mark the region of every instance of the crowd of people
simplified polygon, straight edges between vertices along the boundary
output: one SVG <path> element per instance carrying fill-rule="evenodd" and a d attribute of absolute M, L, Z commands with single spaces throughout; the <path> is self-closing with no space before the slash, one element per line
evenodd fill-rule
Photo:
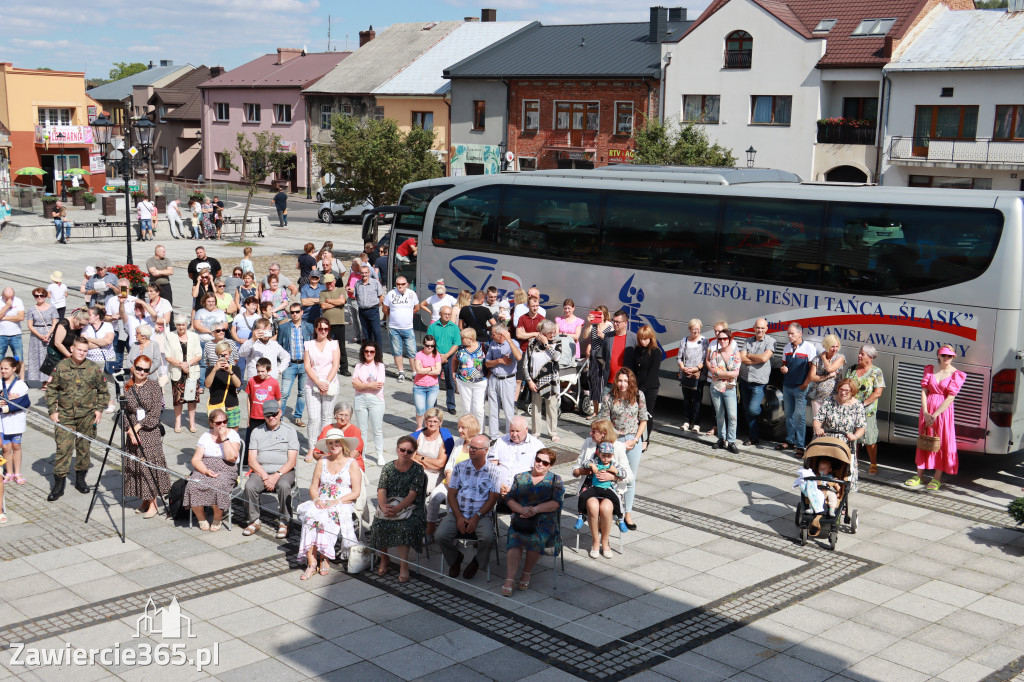
<path fill-rule="evenodd" d="M 302 580 L 330 571 L 330 562 L 357 545 L 352 511 L 368 498 L 378 507 L 367 542 L 381 552 L 380 574 L 397 564 L 400 582 L 409 580 L 408 550 L 436 541 L 452 576 L 473 577 L 494 546 L 495 513 L 510 514 L 505 594 L 529 588 L 532 568 L 542 553 L 560 551 L 558 523 L 566 485 L 552 470 L 558 457 L 540 438 L 559 443 L 560 367 L 586 368 L 582 380 L 595 417 L 571 474 L 580 481 L 576 528 L 590 524 L 592 558 L 612 558 L 609 532 L 636 530 L 633 507 L 642 456 L 649 445 L 663 353 L 656 331 L 648 324 L 632 328 L 628 311 L 597 306 L 582 320 L 570 298 L 550 321 L 537 287 L 517 291 L 506 301 L 497 290 L 447 292 L 443 279 L 422 302 L 404 275 L 385 287 L 387 258 L 371 244 L 345 268 L 328 241 L 319 249 L 307 242 L 297 260 L 299 276 L 293 283 L 274 262 L 260 278 L 248 248 L 228 271 L 200 245 L 187 266 L 192 304 L 172 308 L 172 265 L 160 244 L 145 265 L 151 280 L 144 294 L 110 273 L 103 260 L 88 268 L 80 288 L 87 305 L 69 314 L 62 272 L 52 272 L 50 286 L 33 290 L 35 305 L 27 309 L 8 287 L 0 299 L 0 348 L 13 354 L 1 363 L 0 421 L 8 483 L 22 484 L 20 449 L 29 382 L 41 383 L 56 431 L 56 455 L 49 501 L 63 496 L 73 451 L 77 451 L 74 488 L 88 492 L 89 444 L 104 413 L 118 410 L 115 394 L 123 394 L 122 423 L 131 460 L 125 465 L 126 494 L 139 499 L 138 513 L 152 519 L 171 486 L 163 450 L 164 387 L 169 386 L 174 432 L 198 433 L 198 414 L 203 404 L 209 430 L 199 435 L 182 503 L 195 514 L 201 532 L 218 532 L 245 463 L 250 471 L 240 484 L 245 503 L 244 536 L 260 531 L 263 494 L 277 497 L 276 538 L 287 538 L 293 513 L 301 529 Z M 799 323 L 789 325 L 781 368 L 787 436 L 776 448 L 803 457 L 806 440 L 805 411 L 810 400 L 813 435 L 836 435 L 863 447 L 877 473 L 877 406 L 886 385 L 872 346 L 864 344 L 850 367 L 834 335 L 823 338 L 821 350 L 805 340 Z M 721 320 L 706 339 L 702 320 L 692 319 L 678 349 L 683 431 L 700 431 L 705 389 L 714 411 L 714 448 L 737 453 L 741 427 L 746 445 L 760 444 L 759 415 L 776 348 L 764 318 L 742 340 Z M 925 470 L 936 471 L 926 488 L 937 491 L 943 473 L 957 473 L 952 402 L 966 375 L 952 366 L 952 348 L 942 346 L 937 370 L 929 365 L 922 383 L 921 429 L 943 434 L 938 451 L 918 451 L 918 473 L 907 486 L 922 487 Z M 387 409 L 384 386 L 390 380 L 410 382 L 416 424 L 397 442 L 394 458 L 386 458 L 383 425 Z M 307 503 L 295 504 L 298 458 L 315 464 Z M 376 494 L 363 488 L 367 460 L 382 468 Z M 418 345 L 413 329 L 417 316 L 430 317 L 426 334 Z M 473 538 L 477 554 L 465 565 L 459 542 Z M 459 416 L 456 434 L 444 425 L 445 413 Z M 23 321 L 31 334 L 21 363 Z M 356 344 L 355 363 L 349 368 L 347 346 Z"/>

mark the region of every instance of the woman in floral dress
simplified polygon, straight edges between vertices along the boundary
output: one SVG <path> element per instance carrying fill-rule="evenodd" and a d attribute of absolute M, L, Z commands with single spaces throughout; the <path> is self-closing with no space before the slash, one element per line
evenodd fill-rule
<path fill-rule="evenodd" d="M 400 562 L 399 582 L 406 583 L 409 579 L 408 555 L 410 547 L 420 548 L 426 523 L 425 503 L 426 475 L 422 466 L 412 460 L 417 448 L 417 441 L 410 436 L 401 436 L 397 443 L 397 459 L 384 466 L 379 479 L 377 494 L 377 515 L 371 527 L 371 545 L 380 552 L 381 563 L 376 573 L 383 576 L 391 564 L 387 553 L 389 548 L 396 547 Z M 400 518 L 404 511 L 412 507 L 407 518 Z"/>
<path fill-rule="evenodd" d="M 124 460 L 124 491 L 126 497 L 139 497 L 142 501 L 137 510 L 148 520 L 158 513 L 157 498 L 166 495 L 170 490 L 170 483 L 160 430 L 160 420 L 163 408 L 163 392 L 156 379 L 149 379 L 154 363 L 147 355 L 139 355 L 133 362 L 131 368 L 131 380 L 125 384 L 125 410 L 123 416 L 123 426 L 126 436 L 126 449 L 134 458 Z"/>
<path fill-rule="evenodd" d="M 41 288 L 36 288 L 32 292 L 36 305 L 27 309 L 27 314 L 30 334 L 26 360 L 24 364 L 27 380 L 48 382 L 50 376 L 40 373 L 40 367 L 46 355 L 46 350 L 58 319 L 58 309 L 46 301 L 47 291 Z"/>
<path fill-rule="evenodd" d="M 851 489 L 856 490 L 858 486 L 858 469 L 855 442 L 864 436 L 866 421 L 863 404 L 855 398 L 856 385 L 852 379 L 844 379 L 837 384 L 835 395 L 823 403 L 813 424 L 813 431 L 816 437 L 829 436 L 847 440 L 851 448 Z"/>
<path fill-rule="evenodd" d="M 864 445 L 870 461 L 868 473 L 873 475 L 878 473 L 877 462 L 877 444 L 879 437 L 876 417 L 878 409 L 878 401 L 882 394 L 885 387 L 885 380 L 882 370 L 872 364 L 878 353 L 873 345 L 863 345 L 858 352 L 858 364 L 847 372 L 846 377 L 852 380 L 857 388 L 855 396 L 864 406 L 865 410 L 866 425 L 865 434 L 859 443 Z"/>
<path fill-rule="evenodd" d="M 339 429 L 332 429 L 315 445 L 326 454 L 318 461 L 313 474 L 310 489 L 310 500 L 300 504 L 296 512 L 302 528 L 298 558 L 300 563 L 306 562 L 307 566 L 300 579 L 307 581 L 317 570 L 319 560 L 319 575 L 327 575 L 329 571 L 329 561 L 337 558 L 335 549 L 340 535 L 342 543 L 342 558 L 347 558 L 349 549 L 358 543 L 352 521 L 355 502 L 359 496 L 362 483 L 362 471 L 351 456 L 356 444 L 355 439 L 346 437 Z"/>
<path fill-rule="evenodd" d="M 834 394 L 837 378 L 842 377 L 844 368 L 846 363 L 845 356 L 839 352 L 840 344 L 838 337 L 830 333 L 822 339 L 823 352 L 817 355 L 811 364 L 811 371 L 809 380 L 810 386 L 807 395 L 807 400 L 812 404 L 812 415 L 816 416 L 822 404 Z"/>
<path fill-rule="evenodd" d="M 532 570 L 545 550 L 551 546 L 556 556 L 561 550 L 561 542 L 558 530 L 559 519 L 564 493 L 564 485 L 560 477 L 550 470 L 556 461 L 556 454 L 551 448 L 542 448 L 536 453 L 534 465 L 530 471 L 520 473 L 514 477 L 512 486 L 506 498 L 509 508 L 524 521 L 537 517 L 535 532 L 518 531 L 513 523 L 508 530 L 506 578 L 502 590 L 503 596 L 511 596 L 514 579 L 522 554 L 526 552 L 526 558 L 517 588 L 523 592 L 529 588 Z"/>

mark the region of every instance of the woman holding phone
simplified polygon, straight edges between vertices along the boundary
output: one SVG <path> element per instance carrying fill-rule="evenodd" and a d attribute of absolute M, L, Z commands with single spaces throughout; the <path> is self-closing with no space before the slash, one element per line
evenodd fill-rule
<path fill-rule="evenodd" d="M 231 363 L 232 347 L 227 341 L 220 341 L 216 346 L 217 362 L 208 370 L 204 385 L 208 388 L 208 415 L 219 409 L 224 411 L 228 419 L 227 427 L 237 431 L 240 424 L 240 408 L 237 393 L 242 384 L 242 375 L 239 366 Z"/>

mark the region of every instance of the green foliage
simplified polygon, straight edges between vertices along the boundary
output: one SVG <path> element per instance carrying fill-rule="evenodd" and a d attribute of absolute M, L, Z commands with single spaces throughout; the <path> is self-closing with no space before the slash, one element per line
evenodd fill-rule
<path fill-rule="evenodd" d="M 223 150 L 226 168 L 239 173 L 242 183 L 248 188 L 248 194 L 239 241 L 245 241 L 245 227 L 248 223 L 248 217 L 253 195 L 272 174 L 282 174 L 293 166 L 290 155 L 280 151 L 280 136 L 268 131 L 259 131 L 254 134 L 251 141 L 244 133 L 237 133 L 236 150 L 240 164 L 235 162 L 235 152 Z"/>
<path fill-rule="evenodd" d="M 1024 497 L 1020 497 L 1012 501 L 1008 506 L 1008 512 L 1010 515 L 1019 525 L 1024 523 Z"/>
<path fill-rule="evenodd" d="M 53 195 L 43 195 L 40 199 L 41 203 L 46 204 L 55 203 L 59 200 L 59 196 Z"/>
<path fill-rule="evenodd" d="M 84 202 L 88 205 L 92 205 L 92 204 L 96 203 L 97 199 L 96 195 L 90 191 L 83 195 Z"/>
<path fill-rule="evenodd" d="M 975 0 L 976 9 L 1003 9 L 1007 8 L 1007 0 Z"/>
<path fill-rule="evenodd" d="M 435 137 L 433 131 L 416 127 L 407 133 L 400 131 L 396 121 L 389 119 L 379 120 L 371 119 L 359 120 L 354 117 L 335 115 L 332 122 L 331 144 L 316 147 L 317 158 L 322 169 L 334 169 L 339 181 L 332 187 L 325 188 L 325 197 L 341 205 L 345 210 L 366 200 L 377 206 L 397 203 L 402 188 L 406 183 L 443 176 L 443 166 L 431 152 Z"/>
<path fill-rule="evenodd" d="M 114 62 L 114 68 L 109 71 L 109 77 L 111 81 L 118 80 L 141 72 L 147 70 L 147 65 L 136 62 L 132 63 L 124 62 Z"/>
<path fill-rule="evenodd" d="M 735 166 L 736 160 L 732 151 L 716 143 L 711 143 L 703 127 L 690 123 L 683 125 L 675 121 L 665 124 L 649 119 L 644 126 L 638 129 L 635 134 L 635 156 L 632 162 L 638 164 L 697 166 Z"/>

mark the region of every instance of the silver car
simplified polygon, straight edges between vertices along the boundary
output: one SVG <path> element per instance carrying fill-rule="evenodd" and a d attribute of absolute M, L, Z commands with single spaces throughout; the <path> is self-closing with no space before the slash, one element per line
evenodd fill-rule
<path fill-rule="evenodd" d="M 324 201 L 321 205 L 318 211 L 318 217 L 320 221 L 329 224 L 336 222 L 360 222 L 363 213 L 372 210 L 373 206 L 368 202 L 364 202 L 357 204 L 346 210 L 342 210 L 341 204 L 329 201 Z"/>

